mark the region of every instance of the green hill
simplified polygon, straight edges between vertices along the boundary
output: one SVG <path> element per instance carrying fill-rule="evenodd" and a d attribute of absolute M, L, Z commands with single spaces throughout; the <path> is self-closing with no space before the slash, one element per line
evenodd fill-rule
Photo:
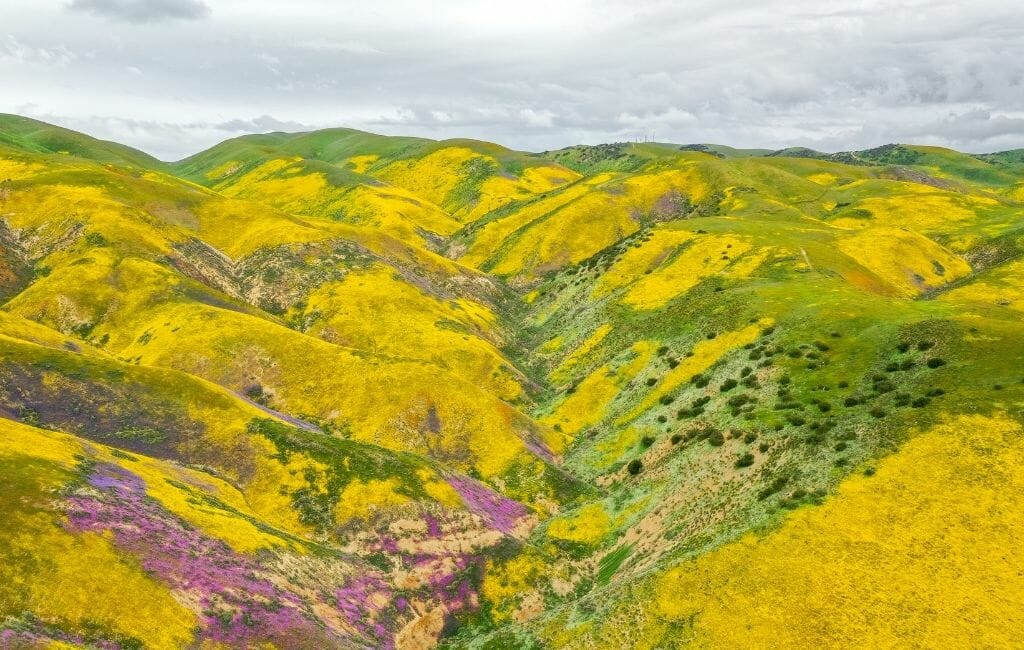
<path fill-rule="evenodd" d="M 346 129 L 239 137 L 175 163 L 24 118 L 2 115 L 0 122 L 0 501 L 0 645 L 7 647 L 554 648 L 832 646 L 1014 646 L 1024 594 L 1017 549 L 1024 513 L 1015 496 L 1024 467 L 1024 177 L 1020 152 L 975 155 L 907 144 L 832 154 L 797 148 L 773 151 L 704 144 L 618 143 L 531 154 L 479 141 L 387 137 Z"/>

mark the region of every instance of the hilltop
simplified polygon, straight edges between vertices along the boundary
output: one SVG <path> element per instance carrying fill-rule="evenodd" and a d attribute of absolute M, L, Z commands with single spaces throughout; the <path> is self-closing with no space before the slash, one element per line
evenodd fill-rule
<path fill-rule="evenodd" d="M 903 144 L 832 154 L 801 148 L 768 151 L 705 144 L 621 143 L 526 154 L 486 142 L 380 136 L 348 129 L 242 136 L 175 163 L 20 116 L 0 116 L 0 472 L 7 481 L 0 535 L 0 640 L 15 647 L 213 647 L 584 648 L 809 645 L 1010 645 L 1024 604 L 1017 540 L 1024 518 L 1014 491 L 1024 483 L 1024 153 L 974 154 Z"/>

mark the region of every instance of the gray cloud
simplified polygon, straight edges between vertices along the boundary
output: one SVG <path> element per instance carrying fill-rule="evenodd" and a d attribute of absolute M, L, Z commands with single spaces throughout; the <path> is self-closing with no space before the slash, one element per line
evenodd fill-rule
<path fill-rule="evenodd" d="M 156 23 L 179 19 L 194 20 L 207 17 L 210 13 L 210 7 L 200 0 L 72 0 L 67 6 L 69 10 L 88 13 L 115 20 L 131 23 Z"/>
<path fill-rule="evenodd" d="M 1024 15 L 1012 0 L 1007 0 L 842 0 L 824 4 L 818 0 L 618 0 L 519 0 L 515 3 L 480 3 L 473 0 L 376 0 L 372 3 L 347 3 L 343 11 L 334 0 L 209 0 L 211 19 L 140 27 L 127 21 L 131 11 L 105 26 L 103 38 L 96 38 L 94 22 L 63 8 L 65 0 L 6 0 L 0 4 L 0 56 L 6 77 L 0 87 L 0 111 L 12 111 L 31 102 L 30 114 L 132 144 L 166 158 L 179 157 L 239 133 L 346 126 L 387 133 L 435 137 L 476 137 L 531 151 L 648 136 L 672 142 L 707 142 L 764 147 L 806 146 L 829 150 L 865 148 L 888 142 L 911 141 L 977 151 L 1024 146 Z M 76 0 L 76 4 L 128 5 L 127 0 Z M 183 2 L 156 0 L 149 9 Z"/>

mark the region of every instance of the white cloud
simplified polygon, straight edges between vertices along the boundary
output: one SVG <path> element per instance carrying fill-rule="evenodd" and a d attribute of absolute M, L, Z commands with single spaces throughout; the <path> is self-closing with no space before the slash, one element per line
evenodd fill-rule
<path fill-rule="evenodd" d="M 105 126 L 105 137 L 116 131 L 129 142 L 167 158 L 198 149 L 230 131 L 209 126 L 232 124 L 242 129 L 342 126 L 430 137 L 477 137 L 524 149 L 545 150 L 580 142 L 614 141 L 653 131 L 659 140 L 771 147 L 798 145 L 834 150 L 872 147 L 891 141 L 928 142 L 975 150 L 1024 146 L 1024 15 L 1010 0 L 835 0 L 762 0 L 567 0 L 561 4 L 531 0 L 509 6 L 465 0 L 379 0 L 341 5 L 333 0 L 152 0 L 74 0 L 68 12 L 61 1 L 7 0 L 0 4 L 0 60 L 6 63 L 0 91 L 0 112 L 33 103 L 36 112 L 84 125 L 135 124 L 132 128 Z M 96 23 L 87 13 L 109 18 L 102 40 L 95 37 Z M 274 115 L 285 127 L 259 122 L 258 115 Z"/>

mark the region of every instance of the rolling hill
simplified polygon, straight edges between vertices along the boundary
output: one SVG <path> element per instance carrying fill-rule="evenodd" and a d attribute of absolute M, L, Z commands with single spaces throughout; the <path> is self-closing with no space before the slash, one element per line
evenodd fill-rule
<path fill-rule="evenodd" d="M 1024 153 L 971 155 L 934 147 L 890 144 L 866 151 L 752 150 L 705 144 L 621 143 L 528 154 L 480 141 L 387 137 L 346 129 L 237 137 L 176 163 L 26 118 L 0 115 L 0 509 L 0 647 L 595 648 L 1014 645 L 1024 604 L 1018 545 L 1024 511 L 1015 495 L 1024 480 Z"/>

